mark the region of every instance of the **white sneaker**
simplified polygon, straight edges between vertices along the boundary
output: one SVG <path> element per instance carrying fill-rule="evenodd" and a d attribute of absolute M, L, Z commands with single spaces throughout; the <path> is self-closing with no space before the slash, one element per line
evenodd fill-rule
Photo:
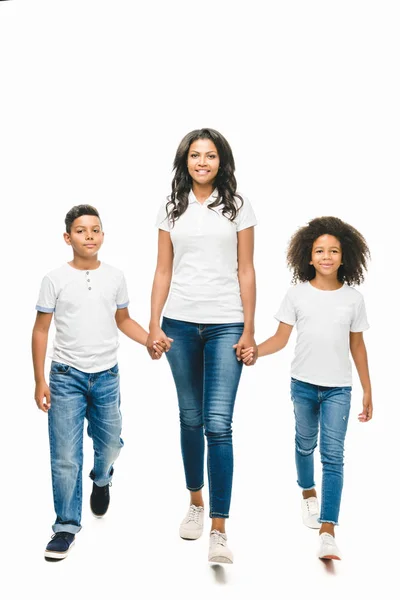
<path fill-rule="evenodd" d="M 204 514 L 204 508 L 200 506 L 196 506 L 192 504 L 189 508 L 186 516 L 183 520 L 180 526 L 179 533 L 180 537 L 184 539 L 194 540 L 199 538 L 203 534 Z"/>
<path fill-rule="evenodd" d="M 208 560 L 211 562 L 224 563 L 233 563 L 233 555 L 231 551 L 227 545 L 227 538 L 226 534 L 213 529 L 210 534 L 210 539 Z"/>
<path fill-rule="evenodd" d="M 320 529 L 321 525 L 318 520 L 320 515 L 320 512 L 318 500 L 316 497 L 311 497 L 306 499 L 302 498 L 302 516 L 303 524 L 310 528 L 316 529 Z"/>
<path fill-rule="evenodd" d="M 318 556 L 321 559 L 328 559 L 341 560 L 340 552 L 336 544 L 335 538 L 331 534 L 323 533 L 319 535 L 320 545 Z"/>

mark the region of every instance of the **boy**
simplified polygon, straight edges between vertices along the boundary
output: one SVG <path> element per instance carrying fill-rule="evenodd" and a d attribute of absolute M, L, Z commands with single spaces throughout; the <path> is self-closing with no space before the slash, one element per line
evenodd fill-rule
<path fill-rule="evenodd" d="M 88 434 L 93 439 L 94 463 L 90 476 L 94 483 L 89 505 L 95 517 L 103 517 L 107 511 L 110 502 L 109 489 L 113 473 L 113 464 L 122 448 L 119 379 L 117 359 L 118 329 L 138 343 L 146 345 L 148 334 L 139 324 L 130 318 L 128 310 L 129 299 L 123 272 L 98 261 L 98 253 L 103 243 L 104 235 L 98 211 L 90 205 L 77 205 L 66 214 L 64 240 L 73 250 L 73 260 L 46 275 L 42 282 L 37 307 L 37 315 L 32 337 L 32 350 L 35 381 L 35 399 L 39 409 L 48 413 L 53 494 L 56 520 L 53 526 L 54 535 L 46 546 L 45 558 L 59 560 L 66 557 L 75 540 L 75 534 L 81 530 L 83 442 L 84 418 L 88 419 Z M 50 374 L 50 387 L 45 383 L 44 368 L 49 329 L 54 312 L 56 330 Z M 163 347 L 156 343 L 148 350 L 153 360 L 161 357 Z"/>

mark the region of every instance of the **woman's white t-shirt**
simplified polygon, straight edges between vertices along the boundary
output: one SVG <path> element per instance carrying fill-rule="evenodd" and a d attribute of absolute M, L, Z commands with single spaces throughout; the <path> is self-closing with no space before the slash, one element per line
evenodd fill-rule
<path fill-rule="evenodd" d="M 315 288 L 309 281 L 297 285 L 289 289 L 275 317 L 278 321 L 297 327 L 297 337 L 294 357 L 291 367 L 291 373 L 292 377 L 301 381 L 318 385 L 330 387 L 352 386 L 352 372 L 349 354 L 349 342 L 350 332 L 363 332 L 369 328 L 363 297 L 359 291 L 347 285 L 343 285 L 340 289 L 332 291 L 325 291 Z"/>
<path fill-rule="evenodd" d="M 215 189 L 211 196 L 202 204 L 198 202 L 193 192 L 189 194 L 187 210 L 172 224 L 166 213 L 166 201 L 162 204 L 157 219 L 157 227 L 170 233 L 174 255 L 171 288 L 164 315 L 170 318 L 196 323 L 209 324 L 244 322 L 238 277 L 237 232 L 256 225 L 256 218 L 249 201 L 243 197 L 243 205 L 239 210 L 235 220 L 231 221 L 222 214 L 223 204 L 211 210 L 207 206 L 216 200 L 218 194 Z"/>

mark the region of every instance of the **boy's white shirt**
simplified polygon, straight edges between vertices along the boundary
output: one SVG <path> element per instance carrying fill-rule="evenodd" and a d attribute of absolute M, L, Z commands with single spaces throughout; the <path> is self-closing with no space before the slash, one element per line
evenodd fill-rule
<path fill-rule="evenodd" d="M 350 332 L 363 332 L 369 328 L 363 296 L 359 291 L 347 285 L 343 285 L 340 289 L 332 291 L 324 291 L 316 288 L 308 282 L 298 284 L 289 289 L 275 317 L 279 321 L 297 327 L 297 337 L 294 357 L 291 367 L 291 376 L 298 380 L 317 385 L 331 387 L 352 386 L 352 370 L 349 351 L 349 342 Z"/>
<path fill-rule="evenodd" d="M 49 273 L 43 278 L 36 307 L 39 312 L 53 313 L 56 332 L 52 348 L 49 353 L 50 358 L 54 361 L 69 365 L 83 372 L 94 373 L 109 369 L 117 363 L 118 331 L 115 319 L 116 310 L 127 307 L 129 303 L 126 282 L 122 271 L 102 262 L 98 268 L 93 270 L 77 270 L 67 263 Z"/>
<path fill-rule="evenodd" d="M 188 207 L 184 214 L 172 225 L 166 214 L 166 200 L 162 203 L 155 223 L 159 229 L 170 232 L 174 252 L 173 273 L 169 297 L 164 312 L 164 316 L 174 319 L 198 323 L 221 324 L 226 323 L 243 322 L 244 318 L 238 278 L 237 233 L 242 230 L 257 225 L 256 217 L 249 201 L 241 195 L 243 202 L 234 221 L 222 215 L 223 204 L 211 210 L 207 206 L 216 200 L 218 193 L 216 189 L 203 204 L 198 202 L 193 192 L 189 192 Z"/>

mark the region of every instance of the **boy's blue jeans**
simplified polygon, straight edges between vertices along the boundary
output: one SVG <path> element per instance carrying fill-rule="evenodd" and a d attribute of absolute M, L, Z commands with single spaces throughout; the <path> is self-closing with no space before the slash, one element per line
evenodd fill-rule
<path fill-rule="evenodd" d="M 123 441 L 120 436 L 122 424 L 120 409 L 119 374 L 117 365 L 108 370 L 96 373 L 85 373 L 64 364 L 52 362 L 50 376 L 51 407 L 48 414 L 48 419 L 54 506 L 56 514 L 56 520 L 53 526 L 53 532 L 65 531 L 75 534 L 81 529 L 83 446 L 84 421 L 86 416 L 88 423 L 88 435 L 93 439 L 94 455 L 94 465 L 89 477 L 99 486 L 105 486 L 111 481 L 114 463 L 123 445 Z"/>
<path fill-rule="evenodd" d="M 166 355 L 173 374 L 178 396 L 181 434 L 181 448 L 187 488 L 192 491 L 200 490 L 204 484 L 204 455 L 205 451 L 204 434 L 207 438 L 208 451 L 207 460 L 210 501 L 210 518 L 229 518 L 233 472 L 232 421 L 235 400 L 243 364 L 237 360 L 233 345 L 239 341 L 243 331 L 244 323 L 216 324 L 198 324 L 163 317 L 162 328 L 166 335 L 174 339 L 170 350 Z"/>
<path fill-rule="evenodd" d="M 319 443 L 322 466 L 322 488 L 320 522 L 328 522 L 337 525 L 339 514 L 343 483 L 343 466 L 344 444 L 347 428 L 351 399 L 351 387 L 325 387 L 303 382 L 292 378 L 291 383 L 291 395 L 293 403 L 295 418 L 295 453 L 298 484 L 304 490 L 315 488 L 314 475 L 314 463 L 313 454 L 317 444 L 319 429 L 320 433 Z"/>

